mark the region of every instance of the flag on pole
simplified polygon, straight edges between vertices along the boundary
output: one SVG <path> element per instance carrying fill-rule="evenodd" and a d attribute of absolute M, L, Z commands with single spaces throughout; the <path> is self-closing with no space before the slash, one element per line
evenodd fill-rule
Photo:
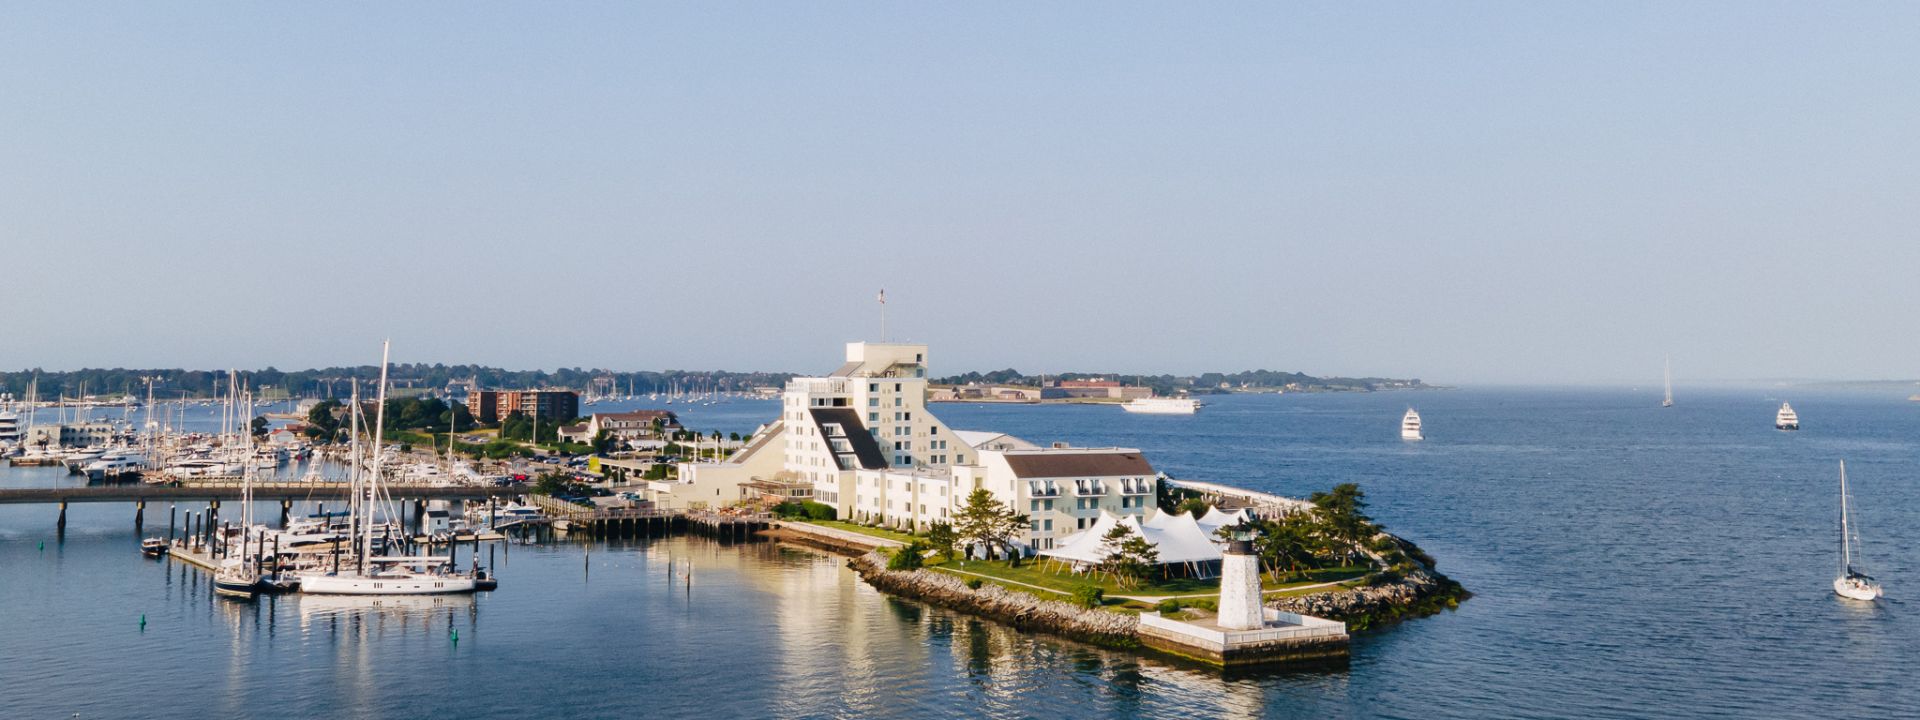
<path fill-rule="evenodd" d="M 884 305 L 886 302 L 886 298 L 885 294 L 884 289 L 881 289 L 878 294 L 878 303 Z"/>

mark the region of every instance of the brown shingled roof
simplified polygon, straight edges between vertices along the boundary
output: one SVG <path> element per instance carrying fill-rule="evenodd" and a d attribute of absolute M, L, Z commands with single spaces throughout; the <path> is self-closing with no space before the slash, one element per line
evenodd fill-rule
<path fill-rule="evenodd" d="M 1156 472 L 1140 452 L 1132 451 L 1092 452 L 1043 452 L 1034 453 L 1006 453 L 1005 459 L 1016 476 L 1022 478 L 1055 478 L 1133 476 L 1151 476 Z"/>

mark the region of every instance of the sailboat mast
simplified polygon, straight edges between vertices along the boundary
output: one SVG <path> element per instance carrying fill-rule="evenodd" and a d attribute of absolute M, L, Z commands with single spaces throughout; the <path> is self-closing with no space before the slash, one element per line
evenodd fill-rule
<path fill-rule="evenodd" d="M 384 413 L 388 379 L 388 369 L 390 341 L 383 341 L 383 346 L 380 381 L 377 393 L 376 423 L 374 432 L 368 480 L 368 501 L 369 513 L 377 495 L 377 490 L 382 457 L 384 425 Z M 363 540 L 363 562 L 372 555 L 372 534 L 370 528 Z"/>
<path fill-rule="evenodd" d="M 1843 547 L 1843 571 L 1851 571 L 1850 544 L 1850 533 L 1848 511 L 1846 474 L 1844 460 L 1839 462 L 1840 470 Z"/>

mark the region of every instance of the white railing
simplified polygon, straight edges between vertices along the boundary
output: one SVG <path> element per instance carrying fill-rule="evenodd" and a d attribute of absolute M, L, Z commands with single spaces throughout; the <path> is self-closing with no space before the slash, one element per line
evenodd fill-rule
<path fill-rule="evenodd" d="M 1345 637 L 1347 633 L 1343 622 L 1267 609 L 1265 613 L 1268 622 L 1281 624 L 1257 630 L 1231 631 L 1216 630 L 1185 622 L 1166 618 L 1157 613 L 1143 613 L 1138 617 L 1141 625 L 1165 635 L 1173 635 L 1193 645 L 1219 651 L 1260 643 L 1287 640 L 1304 640 Z"/>

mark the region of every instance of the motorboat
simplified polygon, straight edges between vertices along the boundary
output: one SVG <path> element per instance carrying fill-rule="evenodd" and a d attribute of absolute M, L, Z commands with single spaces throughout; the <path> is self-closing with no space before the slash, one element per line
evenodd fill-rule
<path fill-rule="evenodd" d="M 1423 440 L 1421 416 L 1414 409 L 1409 408 L 1403 417 L 1401 429 L 1401 439 L 1406 440 Z"/>

